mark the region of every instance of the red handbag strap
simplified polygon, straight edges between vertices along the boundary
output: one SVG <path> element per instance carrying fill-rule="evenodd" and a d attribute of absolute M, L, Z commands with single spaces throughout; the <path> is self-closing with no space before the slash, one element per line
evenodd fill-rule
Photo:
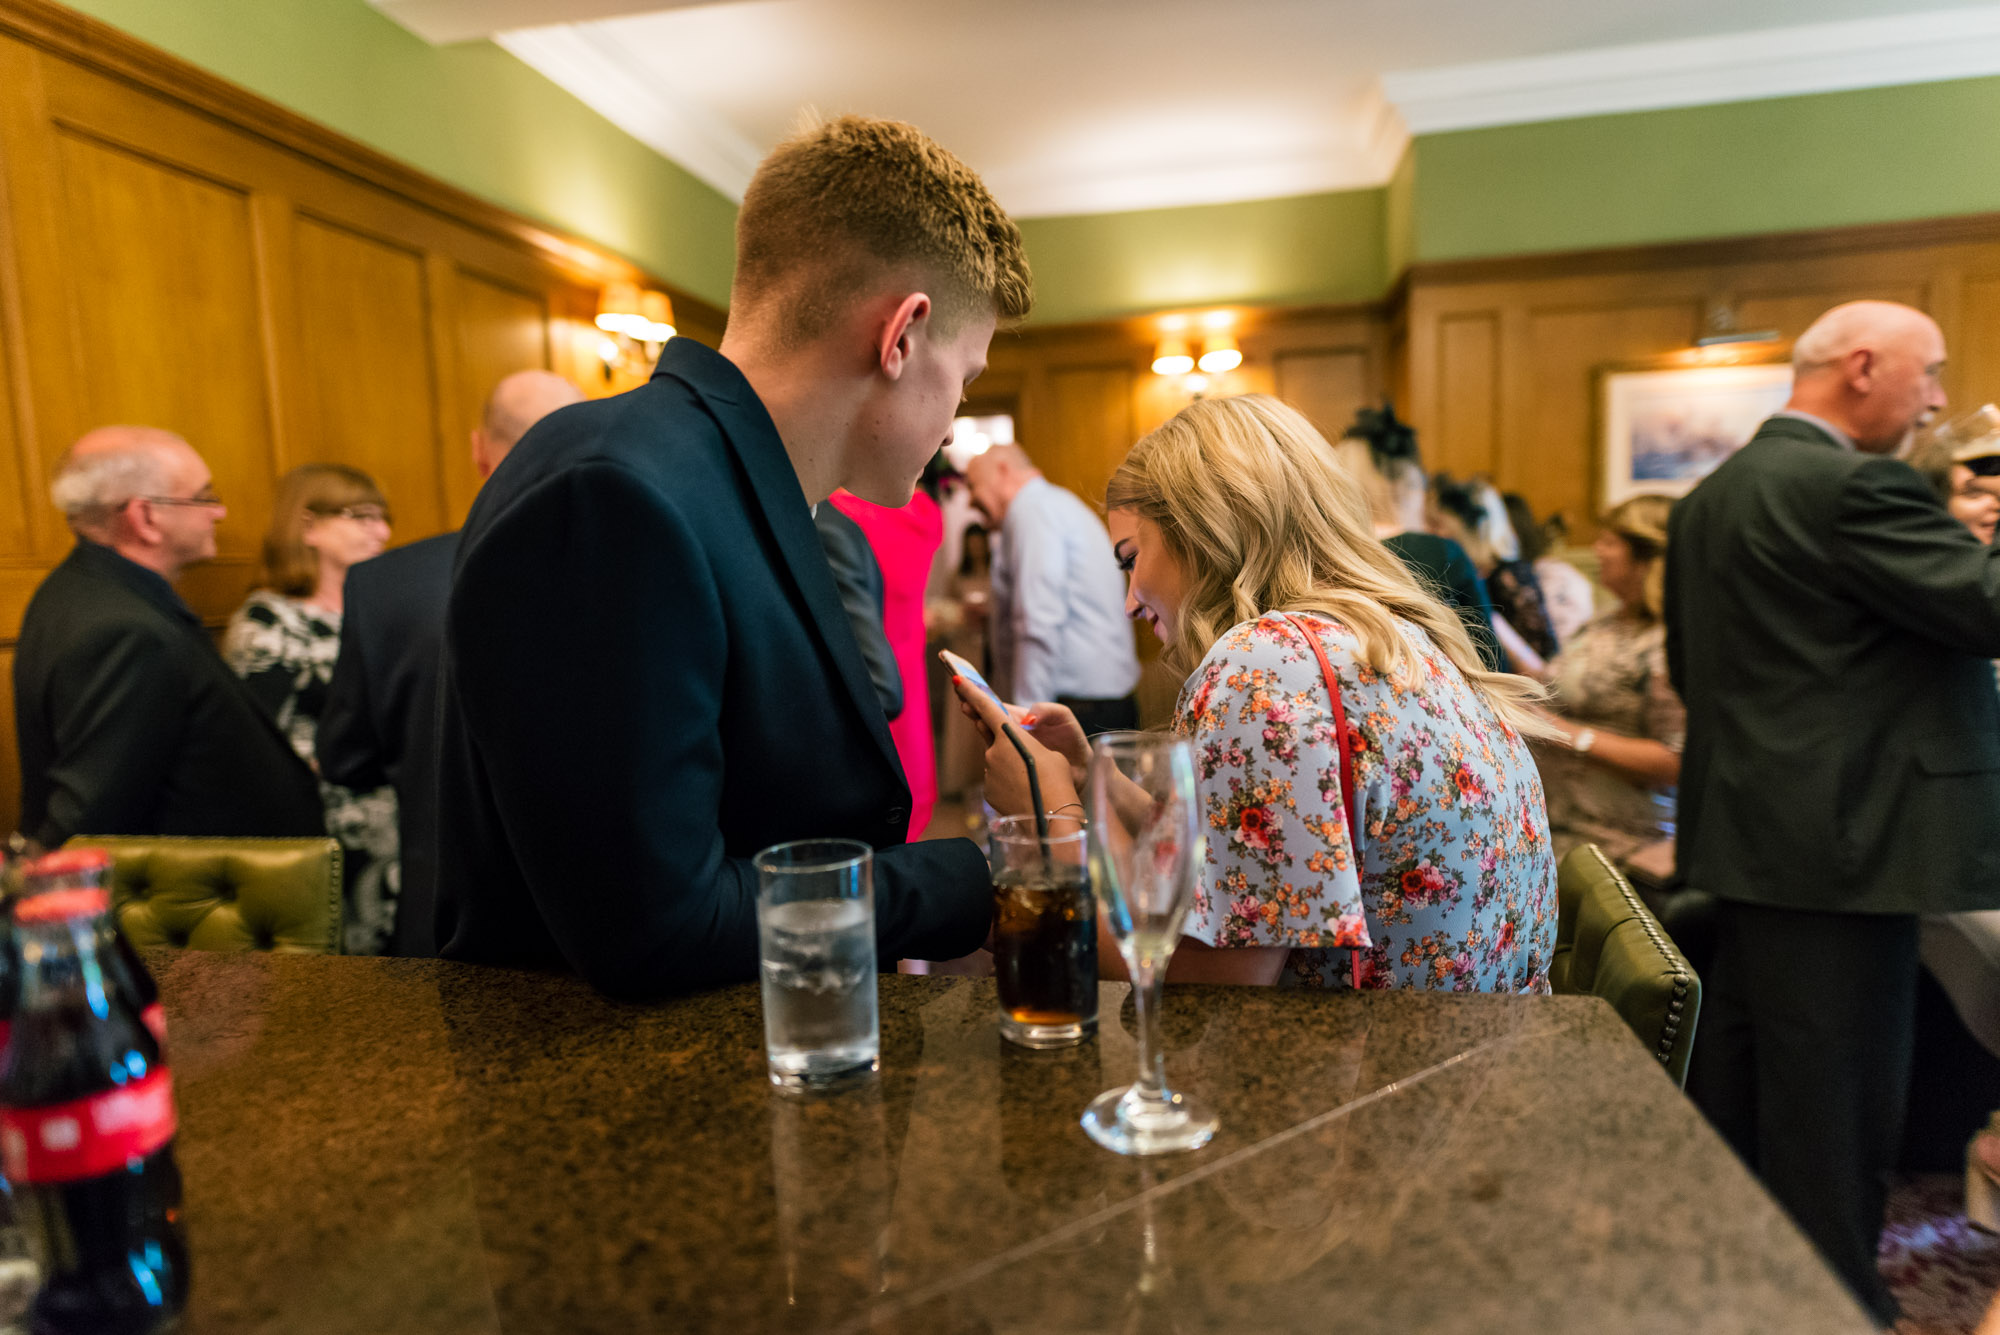
<path fill-rule="evenodd" d="M 1330 701 L 1334 726 L 1336 733 L 1342 795 L 1350 838 L 1351 853 L 1358 885 L 1361 868 L 1360 794 L 1356 785 L 1351 742 L 1339 683 L 1319 638 L 1296 615 L 1284 614 L 1285 618 L 1309 645 L 1318 661 Z M 1360 988 L 1360 951 L 1350 950 L 1354 987 Z"/>

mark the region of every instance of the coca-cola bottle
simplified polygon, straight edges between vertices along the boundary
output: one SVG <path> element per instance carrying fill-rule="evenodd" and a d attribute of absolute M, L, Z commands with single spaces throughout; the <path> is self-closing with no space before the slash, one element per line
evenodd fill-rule
<path fill-rule="evenodd" d="M 104 889 L 50 890 L 21 900 L 14 909 L 21 968 L 21 992 L 10 1046 L 0 1070 L 0 1159 L 42 1266 L 43 1284 L 30 1312 L 34 1335 L 155 1335 L 175 1328 L 188 1293 L 189 1261 L 182 1223 L 182 1183 L 173 1152 L 176 1120 L 170 1076 L 158 1040 L 106 974 L 100 923 L 110 907 Z"/>
<path fill-rule="evenodd" d="M 167 1042 L 166 1021 L 156 982 L 116 922 L 115 914 L 107 911 L 97 920 L 99 958 L 117 988 L 125 993 L 145 1024 L 163 1045 Z M 80 889 L 110 889 L 113 859 L 106 850 L 85 847 L 58 850 L 24 862 L 19 871 L 20 895 L 24 898 L 55 890 Z M 4 980 L 0 980 L 0 999 L 5 999 Z"/>

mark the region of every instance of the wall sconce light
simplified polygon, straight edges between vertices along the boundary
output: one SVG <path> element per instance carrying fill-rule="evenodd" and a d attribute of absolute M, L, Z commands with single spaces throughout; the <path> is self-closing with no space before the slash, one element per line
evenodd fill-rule
<path fill-rule="evenodd" d="M 1184 338 L 1170 337 L 1159 341 L 1152 365 L 1153 372 L 1163 376 L 1184 375 L 1194 371 L 1196 364 L 1195 358 L 1190 354 L 1188 342 Z"/>
<path fill-rule="evenodd" d="M 1232 331 L 1236 314 L 1228 309 L 1205 312 L 1197 320 L 1183 313 L 1162 317 L 1159 322 L 1161 334 L 1152 363 L 1152 371 L 1163 376 L 1190 376 L 1198 370 L 1207 375 L 1221 375 L 1242 365 L 1243 355 Z M 1194 323 L 1199 325 L 1199 337 L 1191 339 L 1187 332 Z"/>
<path fill-rule="evenodd" d="M 1225 332 L 1208 336 L 1203 343 L 1203 350 L 1198 362 L 1199 369 L 1206 374 L 1221 374 L 1235 369 L 1242 364 L 1242 354 L 1233 336 Z"/>
<path fill-rule="evenodd" d="M 617 368 L 641 375 L 650 372 L 665 342 L 676 336 L 671 300 L 664 293 L 641 289 L 630 283 L 615 283 L 604 288 L 594 324 L 607 335 L 599 341 L 598 352 L 608 381 Z"/>

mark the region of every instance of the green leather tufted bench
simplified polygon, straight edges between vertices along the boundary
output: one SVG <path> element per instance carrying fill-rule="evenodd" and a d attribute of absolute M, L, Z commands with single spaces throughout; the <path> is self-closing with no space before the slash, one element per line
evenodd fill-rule
<path fill-rule="evenodd" d="M 342 921 L 342 872 L 340 848 L 334 839 L 143 837 L 77 835 L 64 846 L 104 847 L 113 856 L 113 903 L 120 925 L 135 947 L 167 946 L 216 951 L 271 951 L 285 953 L 339 953 Z"/>
<path fill-rule="evenodd" d="M 1700 1005 L 1701 981 L 1632 886 L 1595 844 L 1584 844 L 1572 850 L 1559 867 L 1559 933 L 1549 972 L 1553 991 L 1560 994 L 1591 994 L 1607 999 L 1654 1054 L 1677 1084 L 1684 1085 Z"/>

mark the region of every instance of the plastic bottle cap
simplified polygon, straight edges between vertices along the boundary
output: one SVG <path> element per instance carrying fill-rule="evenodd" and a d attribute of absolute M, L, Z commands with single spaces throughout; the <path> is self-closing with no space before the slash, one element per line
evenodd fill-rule
<path fill-rule="evenodd" d="M 102 848 L 80 847 L 47 853 L 24 864 L 21 873 L 29 877 L 53 877 L 109 870 L 113 864 L 112 855 Z"/>
<path fill-rule="evenodd" d="M 14 911 L 16 920 L 22 922 L 50 922 L 105 913 L 109 907 L 109 892 L 101 888 L 83 887 L 46 892 L 20 900 Z"/>

